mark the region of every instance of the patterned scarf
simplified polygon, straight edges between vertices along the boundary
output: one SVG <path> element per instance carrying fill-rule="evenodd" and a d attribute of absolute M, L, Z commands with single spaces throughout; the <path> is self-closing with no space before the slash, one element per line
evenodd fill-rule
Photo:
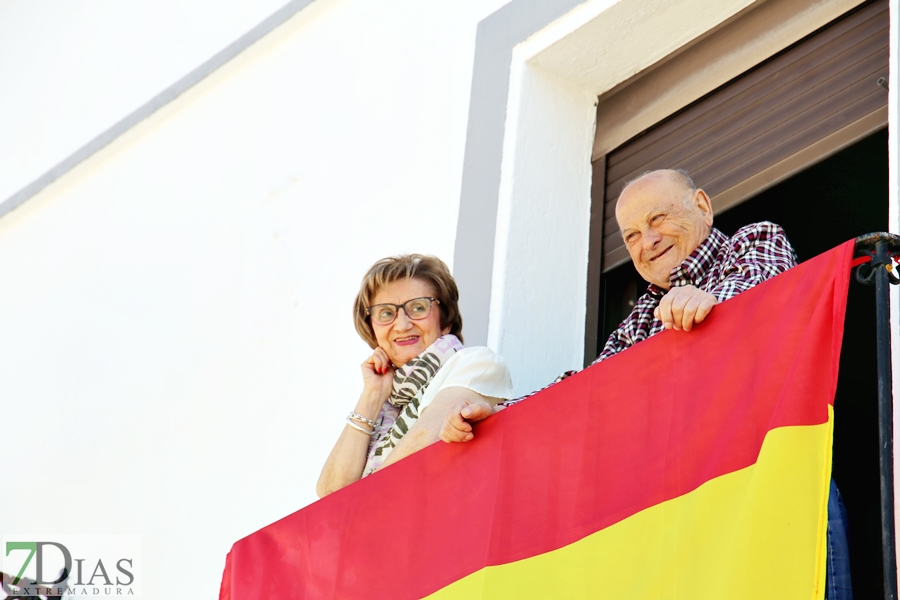
<path fill-rule="evenodd" d="M 425 391 L 434 376 L 451 357 L 464 347 L 456 336 L 448 334 L 439 338 L 418 356 L 401 367 L 396 368 L 393 380 L 393 392 L 383 406 L 376 423 L 376 433 L 369 445 L 368 458 L 362 477 L 370 474 L 381 465 L 396 445 L 415 423 L 419 416 L 419 406 Z"/>

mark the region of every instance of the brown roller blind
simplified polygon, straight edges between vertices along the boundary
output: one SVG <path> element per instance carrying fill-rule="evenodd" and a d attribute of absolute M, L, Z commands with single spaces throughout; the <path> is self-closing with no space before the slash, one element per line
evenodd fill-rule
<path fill-rule="evenodd" d="M 863 6 L 780 53 L 606 155 L 606 170 L 603 207 L 603 271 L 607 271 L 629 259 L 615 220 L 615 201 L 627 181 L 647 170 L 662 168 L 685 168 L 698 184 L 712 197 L 714 210 L 720 211 L 759 192 L 787 176 L 822 159 L 887 123 L 887 92 L 876 80 L 888 77 L 888 0 L 880 0 Z"/>

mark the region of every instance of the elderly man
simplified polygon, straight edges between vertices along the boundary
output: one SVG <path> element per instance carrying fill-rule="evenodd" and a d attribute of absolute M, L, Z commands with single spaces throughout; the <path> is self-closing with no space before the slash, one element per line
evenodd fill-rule
<path fill-rule="evenodd" d="M 743 227 L 730 238 L 713 227 L 713 214 L 710 199 L 702 189 L 698 189 L 686 173 L 678 170 L 658 170 L 646 173 L 626 185 L 616 204 L 616 218 L 630 256 L 638 273 L 650 284 L 630 314 L 611 335 L 594 363 L 604 360 L 666 329 L 689 331 L 708 316 L 716 305 L 796 265 L 796 256 L 782 229 L 773 223 L 763 222 Z M 828 552 L 826 597 L 832 600 L 852 598 L 845 532 L 846 517 L 837 489 L 832 481 L 829 502 Z M 440 438 L 447 442 L 465 442 L 475 439 L 471 423 L 528 397 L 504 402 L 496 409 L 475 395 L 461 396 L 442 427 Z M 556 380 L 560 380 L 575 372 L 570 371 Z"/>

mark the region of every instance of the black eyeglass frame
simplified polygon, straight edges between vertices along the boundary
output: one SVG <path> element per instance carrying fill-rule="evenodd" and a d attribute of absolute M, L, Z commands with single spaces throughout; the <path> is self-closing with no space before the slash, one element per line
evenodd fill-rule
<path fill-rule="evenodd" d="M 391 325 L 396 319 L 401 308 L 410 320 L 422 320 L 429 317 L 434 304 L 440 305 L 441 303 L 437 298 L 431 297 L 418 297 L 409 300 L 402 304 L 383 303 L 370 306 L 366 308 L 366 314 L 370 319 L 373 324 L 384 326 Z M 396 311 L 393 319 L 386 323 L 376 323 L 372 317 L 372 309 L 379 307 L 393 307 Z M 429 310 L 427 314 L 421 317 L 414 317 L 410 315 L 406 308 L 409 303 L 414 302 L 420 300 L 429 300 Z"/>

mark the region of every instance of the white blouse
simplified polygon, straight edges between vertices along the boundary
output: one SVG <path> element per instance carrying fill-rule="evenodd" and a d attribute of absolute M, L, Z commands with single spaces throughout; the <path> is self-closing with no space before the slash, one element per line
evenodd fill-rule
<path fill-rule="evenodd" d="M 493 406 L 499 402 L 513 397 L 511 376 L 503 359 L 487 347 L 472 346 L 464 348 L 452 356 L 434 376 L 424 392 L 419 407 L 419 415 L 430 404 L 441 390 L 451 387 L 462 387 L 483 395 Z"/>

